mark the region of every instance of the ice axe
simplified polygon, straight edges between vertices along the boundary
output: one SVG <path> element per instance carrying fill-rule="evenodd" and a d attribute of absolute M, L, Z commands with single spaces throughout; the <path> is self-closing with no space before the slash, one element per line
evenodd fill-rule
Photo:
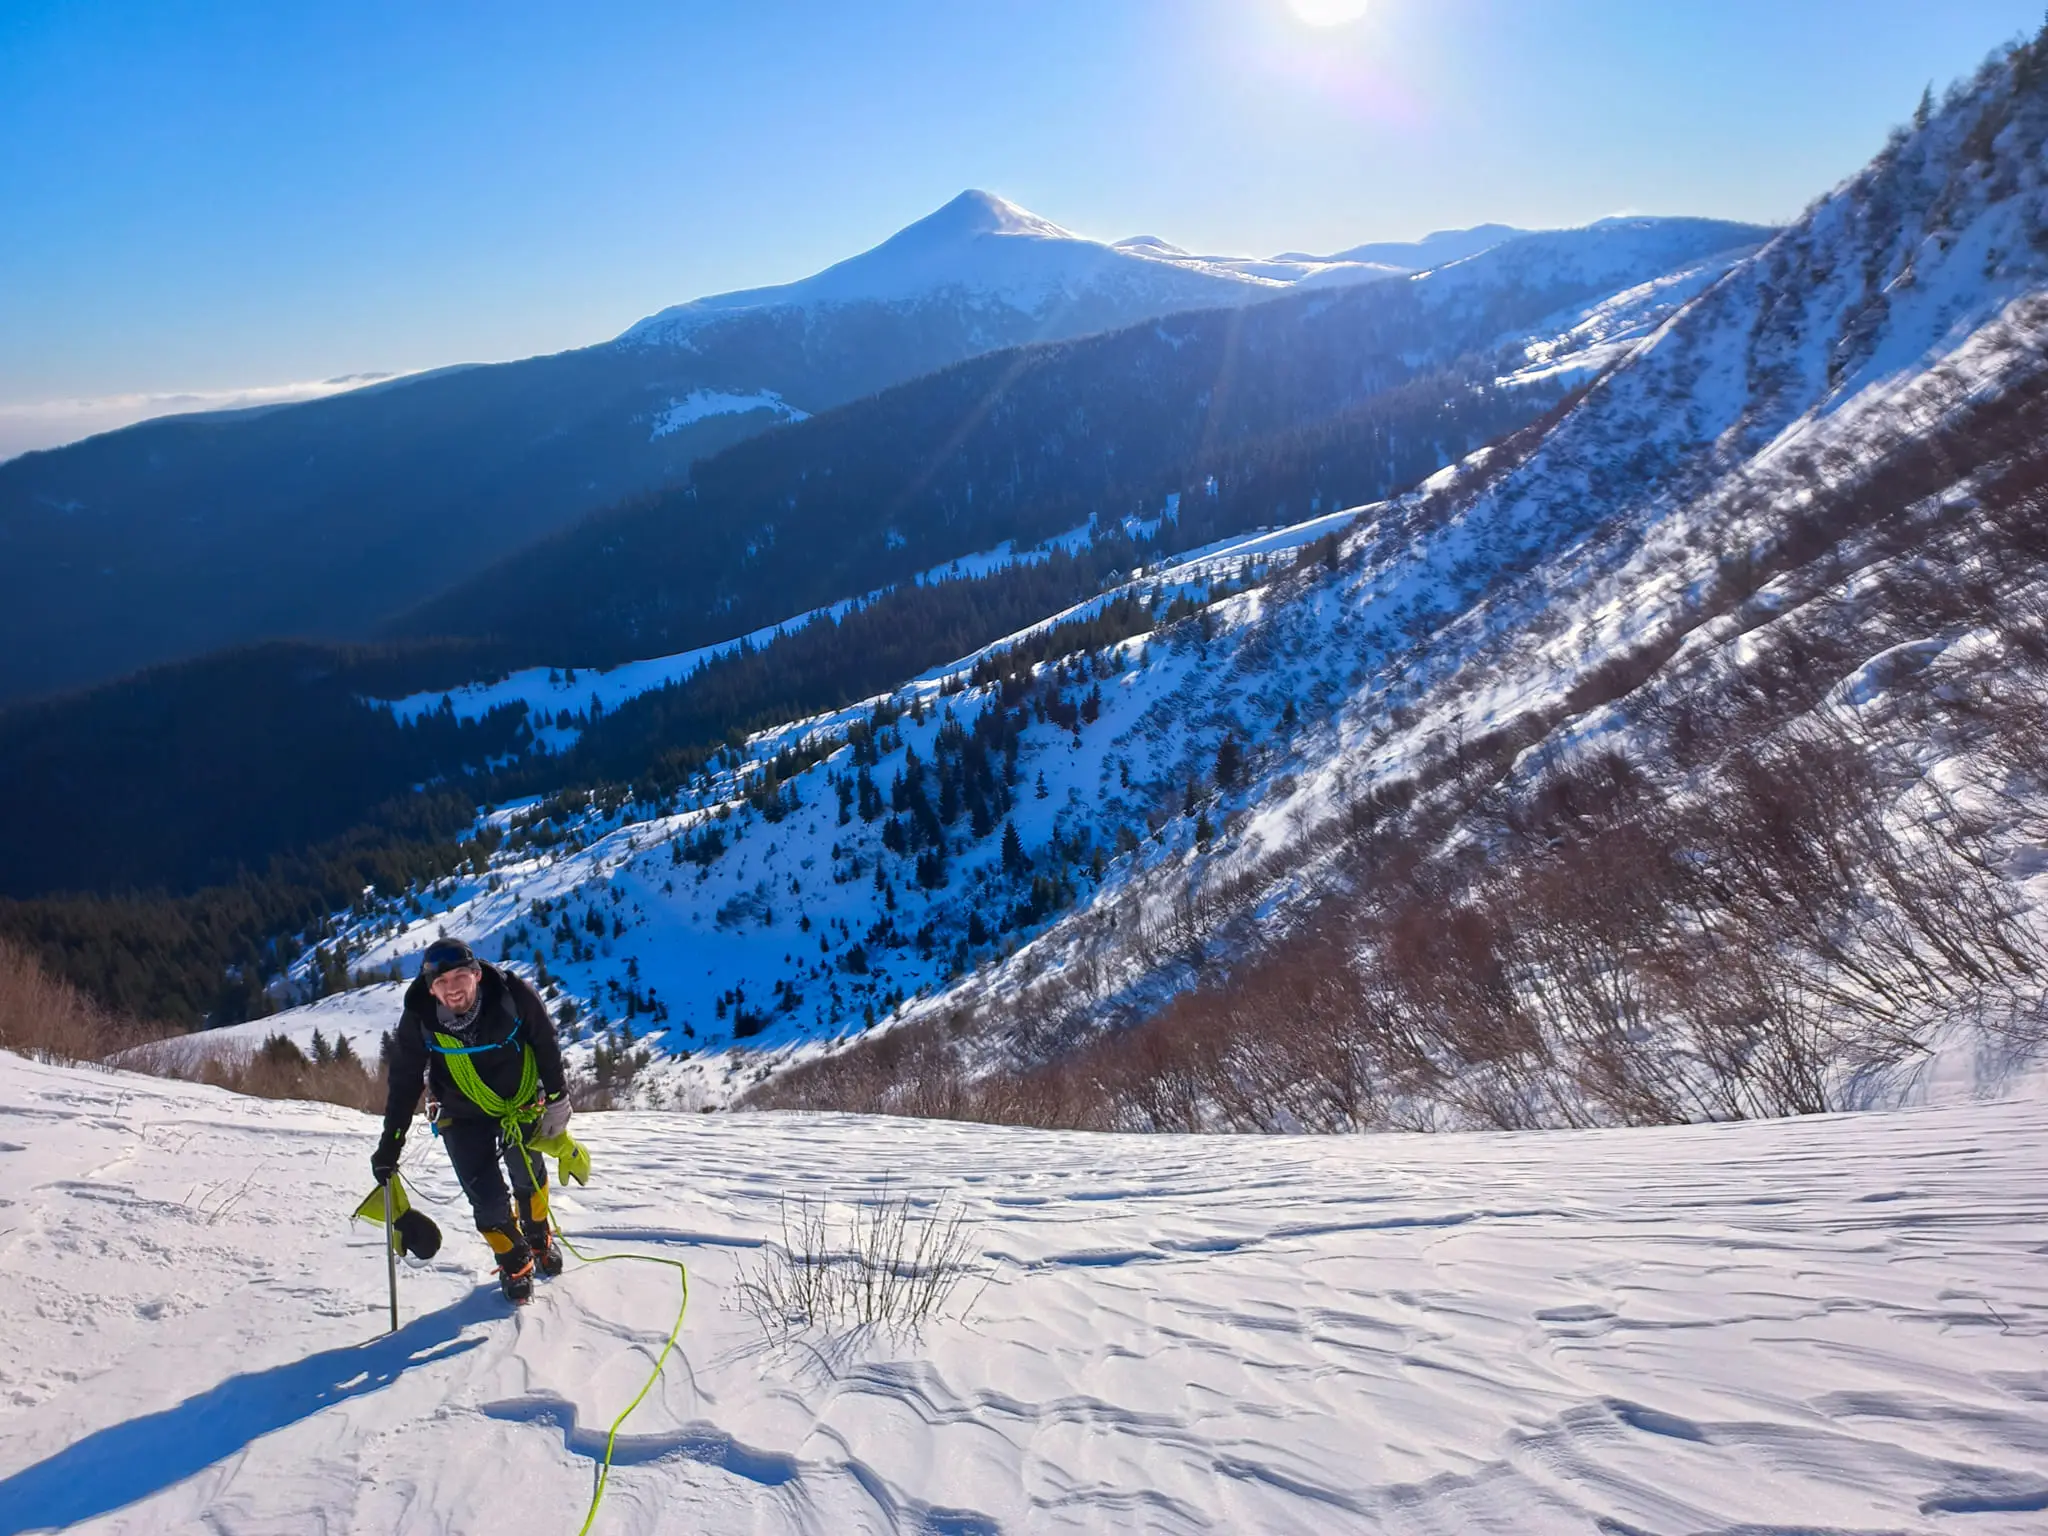
<path fill-rule="evenodd" d="M 399 1325 L 397 1296 L 396 1259 L 401 1249 L 413 1257 L 424 1260 L 433 1258 L 441 1245 L 441 1234 L 437 1225 L 421 1211 L 413 1209 L 401 1179 L 395 1173 L 362 1201 L 353 1214 L 357 1218 L 380 1223 L 384 1232 L 390 1302 L 391 1331 L 395 1332 Z"/>
<path fill-rule="evenodd" d="M 390 1332 L 395 1333 L 399 1327 L 398 1301 L 396 1271 L 396 1247 L 390 1208 L 391 1203 L 388 1199 L 380 1203 L 382 1207 L 389 1297 Z"/>

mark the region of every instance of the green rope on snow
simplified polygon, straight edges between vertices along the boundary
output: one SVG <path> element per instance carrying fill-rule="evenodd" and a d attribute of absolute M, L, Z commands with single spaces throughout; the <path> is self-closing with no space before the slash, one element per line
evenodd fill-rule
<path fill-rule="evenodd" d="M 586 1255 L 558 1230 L 556 1235 L 566 1249 L 582 1263 L 589 1264 L 633 1260 L 673 1267 L 677 1272 L 682 1292 L 682 1300 L 674 1323 L 650 1374 L 638 1393 L 611 1424 L 597 1481 L 587 1515 L 577 1536 L 589 1536 L 608 1484 L 618 1434 L 624 1422 L 642 1402 L 662 1375 L 668 1355 L 673 1351 L 684 1323 L 689 1302 L 689 1288 L 687 1270 L 681 1261 L 642 1254 L 628 1253 L 598 1256 Z"/>
<path fill-rule="evenodd" d="M 525 1126 L 538 1117 L 537 1093 L 538 1085 L 537 1063 L 530 1045 L 524 1047 L 520 1086 L 512 1100 L 503 1099 L 485 1084 L 466 1055 L 452 1053 L 461 1042 L 438 1032 L 436 1039 L 448 1053 L 444 1057 L 457 1089 L 480 1109 L 497 1120 L 507 1140 L 518 1148 L 535 1188 L 543 1183 L 525 1139 Z M 556 1227 L 555 1234 L 565 1249 L 585 1265 L 632 1260 L 675 1268 L 683 1294 L 676 1318 L 649 1376 L 637 1394 L 611 1424 L 592 1499 L 578 1536 L 589 1536 L 608 1485 L 618 1434 L 626 1419 L 639 1407 L 661 1376 L 678 1339 L 687 1314 L 689 1291 L 687 1270 L 682 1261 L 635 1253 L 594 1256 L 583 1253 Z"/>
<path fill-rule="evenodd" d="M 589 1508 L 577 1536 L 587 1536 L 595 1523 L 612 1468 L 618 1434 L 626 1419 L 637 1409 L 661 1377 L 683 1327 L 689 1302 L 688 1271 L 681 1261 L 642 1254 L 626 1253 L 598 1256 L 584 1254 L 557 1226 L 554 1233 L 564 1248 L 584 1265 L 631 1260 L 672 1267 L 677 1271 L 682 1295 L 676 1318 L 649 1375 L 634 1398 L 612 1422 Z M 527 1165 L 530 1180 L 537 1186 L 541 1184 L 523 1133 L 523 1125 L 516 1113 L 507 1113 L 499 1122 Z"/>

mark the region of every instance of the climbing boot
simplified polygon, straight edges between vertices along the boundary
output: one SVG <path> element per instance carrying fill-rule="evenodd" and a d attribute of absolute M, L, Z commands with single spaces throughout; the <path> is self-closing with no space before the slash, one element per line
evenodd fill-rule
<path fill-rule="evenodd" d="M 516 1304 L 530 1300 L 535 1269 L 533 1253 L 518 1225 L 514 1223 L 502 1229 L 485 1229 L 483 1235 L 496 1256 L 501 1287 L 508 1300 Z"/>
<path fill-rule="evenodd" d="M 532 1295 L 535 1266 L 533 1259 L 529 1253 L 515 1267 L 510 1254 L 499 1259 L 499 1272 L 501 1287 L 507 1299 L 516 1304 L 523 1304 L 529 1301 Z"/>
<path fill-rule="evenodd" d="M 543 1185 L 527 1193 L 521 1201 L 520 1224 L 525 1242 L 531 1250 L 540 1274 L 551 1278 L 560 1274 L 563 1267 L 562 1249 L 553 1236 L 549 1214 L 549 1192 Z"/>
<path fill-rule="evenodd" d="M 538 1274 L 551 1279 L 561 1274 L 564 1266 L 563 1250 L 555 1239 L 549 1226 L 544 1223 L 537 1226 L 528 1226 L 524 1231 Z"/>

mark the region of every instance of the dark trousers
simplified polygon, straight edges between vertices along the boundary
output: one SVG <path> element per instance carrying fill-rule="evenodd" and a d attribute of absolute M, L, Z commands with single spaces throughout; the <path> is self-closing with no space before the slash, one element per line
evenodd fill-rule
<path fill-rule="evenodd" d="M 518 1145 L 508 1142 L 497 1123 L 482 1120 L 444 1119 L 439 1130 L 454 1170 L 473 1211 L 477 1227 L 482 1231 L 521 1232 L 515 1221 L 511 1195 L 516 1191 L 524 1226 L 537 1229 L 546 1222 L 546 1169 L 540 1154 L 523 1154 Z"/>

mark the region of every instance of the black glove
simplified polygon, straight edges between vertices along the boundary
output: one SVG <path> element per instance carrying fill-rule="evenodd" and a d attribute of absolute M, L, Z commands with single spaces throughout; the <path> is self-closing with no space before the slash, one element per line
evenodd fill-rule
<path fill-rule="evenodd" d="M 381 1186 L 388 1182 L 398 1168 L 404 1137 L 402 1132 L 395 1133 L 387 1129 L 380 1139 L 372 1156 L 371 1165 L 377 1183 Z"/>
<path fill-rule="evenodd" d="M 441 1246 L 442 1235 L 437 1225 L 419 1209 L 409 1209 L 395 1221 L 395 1230 L 403 1249 L 410 1257 L 424 1261 L 433 1259 Z"/>

